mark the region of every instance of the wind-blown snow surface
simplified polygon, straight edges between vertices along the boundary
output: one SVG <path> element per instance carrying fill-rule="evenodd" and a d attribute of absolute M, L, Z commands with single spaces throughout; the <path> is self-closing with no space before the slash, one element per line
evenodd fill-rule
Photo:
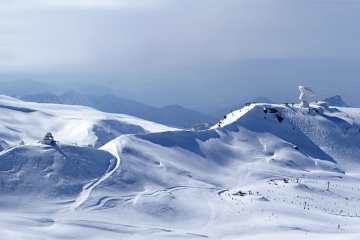
<path fill-rule="evenodd" d="M 332 239 L 359 239 L 360 195 L 359 177 L 360 131 L 360 109 L 350 108 L 326 108 L 314 105 L 310 110 L 288 105 L 253 104 L 229 114 L 219 124 L 207 131 L 172 131 L 121 136 L 110 141 L 99 149 L 102 161 L 95 157 L 85 163 L 99 165 L 103 167 L 88 175 L 89 183 L 85 183 L 82 177 L 73 181 L 83 186 L 83 192 L 73 191 L 71 195 L 52 195 L 48 189 L 57 188 L 49 183 L 39 168 L 29 159 L 20 170 L 9 163 L 2 164 L 1 174 L 14 178 L 21 173 L 29 177 L 19 184 L 19 190 L 7 194 L 14 198 L 23 196 L 23 186 L 27 186 L 37 174 L 45 179 L 42 183 L 44 191 L 27 206 L 26 212 L 7 204 L 0 206 L 2 212 L 0 238 L 49 239 L 53 238 L 106 239 L 268 239 L 270 235 L 279 239 L 313 239 L 321 237 Z M 45 147 L 41 145 L 23 146 L 1 152 L 0 162 L 10 159 L 9 154 L 19 154 L 24 158 L 31 155 L 25 151 L 37 151 L 41 156 L 48 151 L 58 154 L 57 147 L 66 149 L 75 148 L 84 149 L 82 156 L 95 156 L 88 152 L 89 148 L 57 144 Z M 59 161 L 55 159 L 53 163 L 47 163 L 56 173 L 60 170 L 53 165 Z M 69 154 L 78 150 L 72 149 Z"/>
<path fill-rule="evenodd" d="M 0 109 L 1 113 L 0 118 L 0 143 L 3 148 L 16 145 L 21 141 L 28 143 L 35 143 L 42 139 L 47 132 L 51 132 L 55 139 L 63 143 L 100 147 L 111 140 L 123 134 L 133 134 L 175 130 L 169 127 L 126 115 L 105 113 L 87 107 L 51 104 L 41 104 L 21 101 L 13 98 L 0 95 Z"/>

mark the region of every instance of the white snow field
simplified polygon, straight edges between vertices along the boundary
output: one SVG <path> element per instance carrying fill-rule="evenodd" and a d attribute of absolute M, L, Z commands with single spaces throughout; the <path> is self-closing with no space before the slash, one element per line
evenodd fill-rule
<path fill-rule="evenodd" d="M 0 154 L 0 227 L 0 239 L 225 239 L 360 239 L 360 109 L 327 107 L 311 104 L 310 110 L 287 104 L 252 104 L 229 114 L 211 129 L 203 131 L 187 131 L 174 129 L 127 116 L 102 113 L 89 108 L 73 106 L 27 103 L 1 96 L 0 101 L 0 142 L 4 149 Z M 58 142 L 48 145 L 37 143 L 46 132 L 52 132 Z M 103 145 L 96 143 L 97 138 L 107 143 Z M 118 128 L 129 125 L 132 131 Z M 26 145 L 17 145 L 22 139 Z"/>
<path fill-rule="evenodd" d="M 21 141 L 31 144 L 35 143 L 42 139 L 47 132 L 51 132 L 58 141 L 69 144 L 76 144 L 82 146 L 93 146 L 97 148 L 103 145 L 113 139 L 123 134 L 132 134 L 176 130 L 172 128 L 126 115 L 105 113 L 98 111 L 88 107 L 67 105 L 51 104 L 42 104 L 22 101 L 6 96 L 0 95 L 0 108 L 1 112 L 0 119 L 0 145 L 4 148 L 7 146 L 12 146 L 17 144 Z"/>

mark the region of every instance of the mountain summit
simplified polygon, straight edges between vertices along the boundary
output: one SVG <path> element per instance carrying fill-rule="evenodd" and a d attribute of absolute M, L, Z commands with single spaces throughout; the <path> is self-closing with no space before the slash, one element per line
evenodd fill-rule
<path fill-rule="evenodd" d="M 342 96 L 336 95 L 335 96 L 327 98 L 324 100 L 329 106 L 346 107 L 351 107 L 343 101 L 341 97 Z"/>

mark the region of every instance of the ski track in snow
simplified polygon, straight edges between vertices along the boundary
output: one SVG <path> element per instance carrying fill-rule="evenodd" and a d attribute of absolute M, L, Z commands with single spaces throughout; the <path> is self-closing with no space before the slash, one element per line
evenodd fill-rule
<path fill-rule="evenodd" d="M 119 167 L 120 165 L 120 158 L 118 154 L 116 155 L 118 156 L 114 156 L 114 160 L 116 161 L 115 166 L 114 165 L 113 169 L 109 170 L 100 178 L 96 181 L 88 184 L 88 185 L 85 186 L 83 190 L 75 201 L 72 205 L 70 205 L 69 209 L 73 211 L 79 208 L 89 197 L 94 188 L 111 176 Z M 110 164 L 109 168 L 113 167 L 112 166 L 112 164 Z"/>
<path fill-rule="evenodd" d="M 212 202 L 208 201 L 207 204 L 209 208 L 209 216 L 205 224 L 198 226 L 197 226 L 198 228 L 203 227 L 205 227 L 213 225 L 215 221 L 216 216 L 216 212 L 215 207 L 210 203 Z"/>
<path fill-rule="evenodd" d="M 4 150 L 0 152 L 0 156 L 1 156 L 15 149 L 21 147 L 19 146 L 16 146 L 12 147 L 5 149 Z"/>
<path fill-rule="evenodd" d="M 91 210 L 95 210 L 103 208 L 106 204 L 107 202 L 112 201 L 118 201 L 122 203 L 131 201 L 134 205 L 137 204 L 138 200 L 141 198 L 155 197 L 161 194 L 166 194 L 170 193 L 170 194 L 175 191 L 185 190 L 190 189 L 198 189 L 215 190 L 217 191 L 221 189 L 217 188 L 206 188 L 202 187 L 182 186 L 177 186 L 173 187 L 167 188 L 161 190 L 157 190 L 153 192 L 149 193 L 145 193 L 148 191 L 146 190 L 144 191 L 135 195 L 121 196 L 107 196 L 100 199 L 96 204 L 86 207 L 86 209 Z M 228 190 L 223 190 L 220 192 L 226 191 Z"/>

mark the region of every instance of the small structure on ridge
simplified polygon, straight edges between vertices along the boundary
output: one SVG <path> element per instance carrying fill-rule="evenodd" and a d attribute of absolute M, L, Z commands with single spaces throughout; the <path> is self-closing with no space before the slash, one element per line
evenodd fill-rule
<path fill-rule="evenodd" d="M 41 141 L 42 144 L 51 145 L 54 141 L 53 135 L 49 132 L 48 132 Z"/>

